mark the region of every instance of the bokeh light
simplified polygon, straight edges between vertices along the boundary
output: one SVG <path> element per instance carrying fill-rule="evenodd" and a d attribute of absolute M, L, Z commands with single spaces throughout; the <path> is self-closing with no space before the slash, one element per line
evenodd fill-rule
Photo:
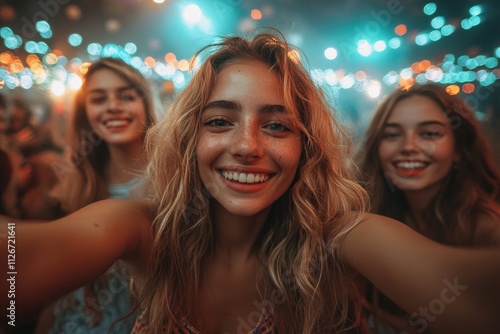
<path fill-rule="evenodd" d="M 260 10 L 256 9 L 252 9 L 251 11 L 251 15 L 250 15 L 252 19 L 257 20 L 263 19 L 262 18 L 262 12 Z"/>
<path fill-rule="evenodd" d="M 474 5 L 476 6 L 472 6 L 469 10 L 470 15 L 475 16 L 477 16 L 482 14 L 482 7 L 478 5 Z"/>
<path fill-rule="evenodd" d="M 401 45 L 401 40 L 399 38 L 395 37 L 395 38 L 390 39 L 388 44 L 390 48 L 395 49 L 399 48 Z"/>
<path fill-rule="evenodd" d="M 431 20 L 431 24 L 432 28 L 437 29 L 439 29 L 443 27 L 445 23 L 445 18 L 442 16 L 437 16 Z"/>
<path fill-rule="evenodd" d="M 190 4 L 183 10 L 182 15 L 183 18 L 186 23 L 191 25 L 198 22 L 201 18 L 202 16 L 202 12 L 198 5 L 192 4 Z"/>
<path fill-rule="evenodd" d="M 82 36 L 80 34 L 74 33 L 75 34 L 71 34 L 68 38 L 68 41 L 70 45 L 75 47 L 80 45 L 82 42 Z"/>
<path fill-rule="evenodd" d="M 395 32 L 398 36 L 402 36 L 407 33 L 407 26 L 404 24 L 400 24 L 396 26 L 394 30 Z"/>
<path fill-rule="evenodd" d="M 453 95 L 457 95 L 460 91 L 460 87 L 457 85 L 450 85 L 446 87 L 446 92 L 447 90 L 448 94 Z"/>
<path fill-rule="evenodd" d="M 423 9 L 423 12 L 427 15 L 432 15 L 436 12 L 437 8 L 437 6 L 436 4 L 431 2 L 431 3 L 426 4 Z"/>
<path fill-rule="evenodd" d="M 332 47 L 330 47 L 326 49 L 325 48 L 324 55 L 328 60 L 333 60 L 338 57 L 338 53 L 336 49 Z"/>

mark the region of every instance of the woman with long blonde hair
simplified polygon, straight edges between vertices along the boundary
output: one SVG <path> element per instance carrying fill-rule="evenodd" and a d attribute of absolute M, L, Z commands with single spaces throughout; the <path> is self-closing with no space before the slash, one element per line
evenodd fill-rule
<path fill-rule="evenodd" d="M 149 84 L 144 76 L 135 68 L 118 58 L 101 58 L 90 65 L 87 69 L 82 87 L 77 93 L 71 122 L 69 143 L 66 160 L 52 165 L 62 183 L 59 192 L 61 207 L 67 215 L 91 203 L 108 198 L 138 198 L 143 196 L 144 171 L 147 161 L 143 155 L 146 132 L 156 121 L 155 101 Z M 125 267 L 117 262 L 102 277 L 62 298 L 52 307 L 48 308 L 40 319 L 38 327 L 38 332 L 59 333 L 72 332 L 80 330 L 86 333 L 102 333 L 107 331 L 113 322 L 127 313 L 130 308 L 129 274 Z M 115 328 L 116 333 L 130 331 L 130 321 Z"/>
<path fill-rule="evenodd" d="M 255 243 L 251 253 L 264 267 L 252 280 L 257 280 L 262 300 L 269 302 L 272 294 L 278 293 L 288 301 L 275 310 L 278 314 L 275 326 L 283 333 L 291 333 L 301 327 L 306 332 L 315 332 L 315 327 L 335 329 L 340 332 L 348 322 L 358 326 L 356 318 L 357 310 L 348 310 L 349 298 L 357 298 L 351 292 L 350 270 L 336 272 L 335 278 L 330 275 L 332 267 L 343 267 L 337 252 L 341 240 L 360 218 L 353 211 L 363 212 L 366 199 L 364 191 L 353 180 L 352 170 L 348 168 L 350 158 L 345 130 L 337 121 L 332 110 L 305 70 L 298 65 L 300 59 L 293 56 L 288 46 L 275 36 L 263 34 L 250 41 L 237 37 L 227 39 L 220 44 L 211 46 L 217 50 L 206 59 L 186 88 L 181 92 L 169 110 L 169 116 L 149 133 L 148 147 L 151 154 L 149 170 L 154 188 L 155 238 L 151 268 L 145 297 L 148 305 L 161 305 L 167 301 L 167 308 L 149 307 L 145 316 L 157 325 L 151 331 L 158 332 L 164 318 L 175 319 L 180 314 L 199 320 L 199 305 L 193 304 L 200 292 L 200 279 L 211 264 L 210 258 L 217 253 L 217 223 L 212 215 L 218 216 L 215 204 L 220 186 L 216 180 L 200 178 L 200 153 L 211 149 L 202 145 L 212 139 L 203 137 L 205 114 L 215 98 L 214 91 L 228 91 L 231 85 L 222 74 L 239 65 L 249 63 L 250 73 L 253 67 L 273 78 L 271 87 L 265 86 L 265 76 L 239 89 L 243 92 L 256 90 L 254 98 L 266 108 L 266 100 L 258 97 L 267 89 L 276 102 L 276 107 L 269 103 L 269 125 L 262 120 L 258 127 L 272 126 L 279 128 L 265 135 L 277 137 L 277 143 L 290 135 L 296 142 L 297 162 L 287 190 L 275 198 L 276 202 L 268 210 L 268 218 L 262 218 L 262 230 L 254 231 Z M 268 188 L 273 185 L 275 171 L 263 162 L 247 161 L 236 152 L 234 162 L 228 163 L 241 165 L 231 173 L 256 169 L 270 175 Z M 211 108 L 222 112 L 226 109 L 244 109 L 244 106 L 227 106 L 225 101 Z M 219 122 L 244 123 L 243 116 L 238 116 L 237 121 L 223 116 Z M 179 324 L 169 321 L 167 333 Z M 263 189 L 252 194 L 257 197 L 270 190 Z M 254 145 L 265 145 L 271 145 L 271 140 Z M 237 146 L 235 141 L 229 139 L 229 144 Z"/>
<path fill-rule="evenodd" d="M 90 65 L 85 75 L 84 82 L 75 99 L 69 135 L 69 144 L 66 149 L 68 158 L 65 165 L 54 166 L 62 180 L 67 181 L 62 198 L 62 206 L 68 213 L 73 212 L 90 203 L 107 198 L 127 197 L 127 190 L 120 192 L 120 187 L 131 188 L 139 183 L 137 177 L 141 175 L 147 163 L 143 156 L 144 140 L 147 131 L 156 121 L 155 100 L 147 79 L 135 68 L 118 58 L 101 58 Z"/>

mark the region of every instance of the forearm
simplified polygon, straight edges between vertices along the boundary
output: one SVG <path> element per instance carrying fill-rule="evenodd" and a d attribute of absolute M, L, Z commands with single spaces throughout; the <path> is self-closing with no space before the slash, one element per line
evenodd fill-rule
<path fill-rule="evenodd" d="M 45 304 L 80 286 L 92 281 L 103 273 L 119 258 L 124 258 L 137 247 L 137 243 L 134 239 L 139 233 L 131 223 L 125 219 L 125 215 L 121 214 L 112 207 L 97 204 L 87 207 L 75 214 L 54 222 L 41 224 L 17 223 L 15 227 L 15 273 L 15 284 L 16 288 L 15 301 L 18 312 L 27 314 L 37 310 Z M 4 258 L 8 255 L 3 248 L 0 255 Z M 2 290 L 2 297 L 6 295 Z M 2 299 L 2 308 L 5 303 Z"/>
<path fill-rule="evenodd" d="M 478 250 L 457 249 L 443 246 L 425 238 L 398 222 L 372 217 L 350 232 L 343 245 L 343 253 L 348 262 L 385 294 L 408 312 L 411 316 L 409 320 L 412 325 L 422 327 L 428 326 L 436 332 L 450 332 L 459 333 L 481 332 L 477 326 L 483 326 L 484 332 L 494 329 L 499 325 L 493 314 L 499 310 L 500 292 L 498 288 L 500 277 L 500 249 Z"/>

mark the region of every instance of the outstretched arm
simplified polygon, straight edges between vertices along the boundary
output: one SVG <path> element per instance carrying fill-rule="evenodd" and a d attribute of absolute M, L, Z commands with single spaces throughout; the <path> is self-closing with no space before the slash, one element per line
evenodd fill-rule
<path fill-rule="evenodd" d="M 9 307 L 14 301 L 19 321 L 45 304 L 80 286 L 90 282 L 102 274 L 118 259 L 126 259 L 135 266 L 145 265 L 148 254 L 148 246 L 150 242 L 150 222 L 145 205 L 123 200 L 106 200 L 94 203 L 64 218 L 48 223 L 35 223 L 4 221 L 0 222 L 0 256 L 2 260 L 2 275 L 8 275 L 2 279 L 1 290 L 1 308 Z M 13 291 L 14 295 L 9 295 L 9 291 Z"/>
<path fill-rule="evenodd" d="M 353 229 L 347 236 L 342 247 L 343 254 L 349 263 L 386 295 L 398 304 L 410 314 L 408 323 L 421 333 L 427 328 L 440 333 L 500 333 L 500 321 L 497 316 L 500 305 L 500 248 L 478 249 L 468 249 L 448 247 L 427 239 L 403 224 L 388 218 L 376 215 L 367 215 L 366 219 Z"/>

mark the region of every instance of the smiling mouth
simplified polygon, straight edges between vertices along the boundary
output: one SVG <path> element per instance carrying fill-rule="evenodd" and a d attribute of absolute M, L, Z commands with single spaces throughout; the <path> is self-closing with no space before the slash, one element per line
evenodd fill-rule
<path fill-rule="evenodd" d="M 243 183 L 253 184 L 258 183 L 262 183 L 268 180 L 268 179 L 272 176 L 268 174 L 252 173 L 245 173 L 226 171 L 220 171 L 220 173 L 225 179 L 236 182 Z"/>
<path fill-rule="evenodd" d="M 394 165 L 399 175 L 407 177 L 420 175 L 426 168 L 426 167 L 430 164 L 425 162 L 419 161 L 402 161 L 394 163 Z"/>
<path fill-rule="evenodd" d="M 414 161 L 413 162 L 407 161 L 403 161 L 405 162 L 399 162 L 394 164 L 397 169 L 400 170 L 419 170 L 424 169 L 428 165 L 427 163 Z"/>
<path fill-rule="evenodd" d="M 128 125 L 130 122 L 130 121 L 122 119 L 117 119 L 113 120 L 108 120 L 103 122 L 104 126 L 109 127 L 120 127 Z"/>

